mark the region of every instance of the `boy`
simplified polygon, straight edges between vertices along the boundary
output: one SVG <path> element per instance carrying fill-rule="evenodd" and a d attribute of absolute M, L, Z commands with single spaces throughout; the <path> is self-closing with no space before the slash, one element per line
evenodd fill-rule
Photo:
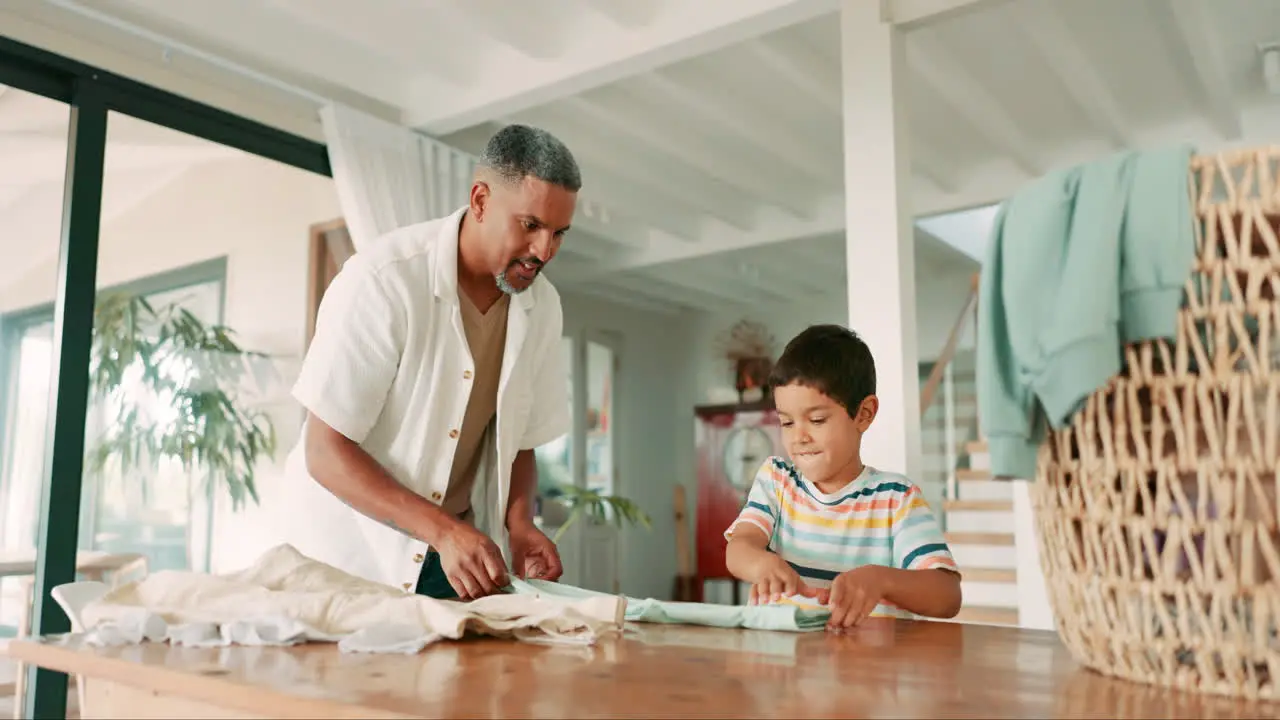
<path fill-rule="evenodd" d="M 797 602 L 794 596 L 809 597 L 831 609 L 828 630 L 854 627 L 868 617 L 955 617 L 961 606 L 960 573 L 920 488 L 904 477 L 864 466 L 859 456 L 862 437 L 876 416 L 875 369 L 870 349 L 854 332 L 836 325 L 816 325 L 801 332 L 786 347 L 770 377 L 784 445 L 791 461 L 771 456 L 760 469 L 740 515 L 726 532 L 728 569 L 738 579 L 752 584 L 751 602 Z"/>

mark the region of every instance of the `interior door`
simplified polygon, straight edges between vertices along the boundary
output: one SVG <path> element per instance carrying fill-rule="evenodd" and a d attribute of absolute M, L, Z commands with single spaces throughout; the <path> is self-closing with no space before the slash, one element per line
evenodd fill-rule
<path fill-rule="evenodd" d="M 344 220 L 338 219 L 312 225 L 310 229 L 307 325 L 306 342 L 308 346 L 314 334 L 316 317 L 324 292 L 345 263 L 354 253 L 354 247 Z"/>
<path fill-rule="evenodd" d="M 583 485 L 604 495 L 624 494 L 620 487 L 616 459 L 616 390 L 619 366 L 619 343 L 613 334 L 597 331 L 586 334 L 583 350 L 586 407 L 583 425 Z M 581 576 L 584 587 L 604 592 L 620 592 L 620 533 L 611 516 L 591 519 L 584 523 L 581 551 Z"/>

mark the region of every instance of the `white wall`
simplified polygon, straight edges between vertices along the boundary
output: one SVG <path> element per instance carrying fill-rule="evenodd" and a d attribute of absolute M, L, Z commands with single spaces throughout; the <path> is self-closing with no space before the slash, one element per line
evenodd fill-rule
<path fill-rule="evenodd" d="M 237 152 L 231 157 L 186 169 L 170 183 L 102 226 L 97 285 L 107 287 L 220 256 L 227 257 L 225 319 L 244 347 L 277 355 L 282 380 L 270 409 L 279 440 L 277 462 L 258 469 L 257 481 L 264 505 L 269 503 L 286 454 L 297 437 L 302 419 L 295 403 L 287 398 L 287 387 L 294 379 L 304 342 L 309 226 L 341 215 L 331 179 Z M 223 492 L 215 509 L 212 569 L 218 571 L 244 566 L 264 549 L 262 509 L 252 506 L 233 514 Z M 6 310 L 49 302 L 53 299 L 57 252 L 20 281 L 4 289 L 0 303 Z M 103 193 L 114 192 L 109 184 Z"/>
<path fill-rule="evenodd" d="M 1039 554 L 1039 549 L 1035 529 L 1034 509 L 1030 495 L 1030 485 L 1028 481 L 1017 480 L 1012 482 L 1013 489 L 1017 583 L 1017 592 L 1020 627 L 1045 630 L 1055 630 L 1055 624 Z"/>

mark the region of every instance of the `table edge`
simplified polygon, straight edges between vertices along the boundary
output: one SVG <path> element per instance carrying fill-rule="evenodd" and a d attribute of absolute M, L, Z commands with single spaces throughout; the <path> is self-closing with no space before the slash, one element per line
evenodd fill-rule
<path fill-rule="evenodd" d="M 409 718 L 413 716 L 355 703 L 307 697 L 265 687 L 240 683 L 221 676 L 186 672 L 161 665 L 149 665 L 49 644 L 33 638 L 11 639 L 0 648 L 0 653 L 18 662 L 63 673 L 125 685 L 150 692 L 197 701 L 224 708 L 269 717 L 306 718 Z M 72 636 L 52 635 L 44 638 L 53 639 Z M 274 711 L 269 715 L 262 714 L 268 709 Z M 286 713 L 273 712 L 284 708 Z"/>

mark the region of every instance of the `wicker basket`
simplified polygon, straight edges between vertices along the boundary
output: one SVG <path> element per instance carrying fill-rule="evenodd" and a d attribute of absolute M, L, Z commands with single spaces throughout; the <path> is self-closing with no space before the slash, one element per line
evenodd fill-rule
<path fill-rule="evenodd" d="M 1052 433 L 1041 449 L 1033 494 L 1042 563 L 1058 631 L 1077 661 L 1104 674 L 1154 684 L 1243 697 L 1280 699 L 1280 443 L 1280 146 L 1224 155 L 1195 157 L 1191 169 L 1198 252 L 1174 340 L 1143 342 L 1126 348 L 1126 372 L 1090 397 L 1069 428 Z"/>

